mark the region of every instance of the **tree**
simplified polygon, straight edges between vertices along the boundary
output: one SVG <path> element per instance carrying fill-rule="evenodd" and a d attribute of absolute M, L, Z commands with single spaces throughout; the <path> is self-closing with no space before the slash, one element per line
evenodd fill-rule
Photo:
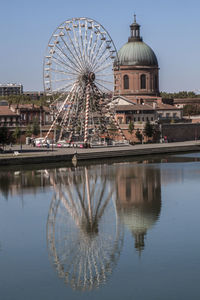
<path fill-rule="evenodd" d="M 37 118 L 36 117 L 33 121 L 32 128 L 32 134 L 36 136 L 39 134 L 40 130 L 39 122 Z"/>
<path fill-rule="evenodd" d="M 19 127 L 16 127 L 15 130 L 12 135 L 13 138 L 16 142 L 18 140 L 21 134 L 21 131 Z"/>
<path fill-rule="evenodd" d="M 27 137 L 31 137 L 32 133 L 32 129 L 30 124 L 29 124 L 26 129 L 26 135 Z"/>
<path fill-rule="evenodd" d="M 146 135 L 148 139 L 149 138 L 153 136 L 154 128 L 152 124 L 151 125 L 149 121 L 147 121 L 145 125 L 144 131 L 145 137 Z"/>
<path fill-rule="evenodd" d="M 134 130 L 134 123 L 131 121 L 130 121 L 128 129 L 128 131 L 132 136 L 132 134 Z"/>
<path fill-rule="evenodd" d="M 135 134 L 137 139 L 141 142 L 142 142 L 142 135 L 139 130 L 140 129 L 137 129 L 136 134 Z"/>
<path fill-rule="evenodd" d="M 9 142 L 9 131 L 7 127 L 5 126 L 1 127 L 0 128 L 0 143 L 3 147 L 3 150 L 5 145 L 5 144 Z"/>

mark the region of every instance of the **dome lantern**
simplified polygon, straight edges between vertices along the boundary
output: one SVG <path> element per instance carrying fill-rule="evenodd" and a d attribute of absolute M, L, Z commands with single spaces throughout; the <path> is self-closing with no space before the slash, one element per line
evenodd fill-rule
<path fill-rule="evenodd" d="M 142 41 L 142 37 L 140 37 L 140 26 L 136 21 L 136 16 L 134 13 L 134 24 L 133 22 L 130 26 L 131 35 L 128 40 L 128 42 L 138 41 Z"/>

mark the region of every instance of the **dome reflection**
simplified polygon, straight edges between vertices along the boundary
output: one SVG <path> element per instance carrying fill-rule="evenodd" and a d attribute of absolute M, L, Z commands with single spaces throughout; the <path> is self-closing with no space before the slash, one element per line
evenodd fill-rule
<path fill-rule="evenodd" d="M 118 214 L 122 222 L 131 232 L 134 237 L 135 241 L 135 247 L 137 251 L 141 252 L 144 248 L 145 245 L 144 240 L 148 230 L 155 224 L 159 217 L 161 209 L 161 197 L 160 174 L 160 170 L 153 167 L 154 166 L 138 165 L 135 164 L 128 168 L 125 166 L 120 168 L 117 173 L 117 208 Z"/>

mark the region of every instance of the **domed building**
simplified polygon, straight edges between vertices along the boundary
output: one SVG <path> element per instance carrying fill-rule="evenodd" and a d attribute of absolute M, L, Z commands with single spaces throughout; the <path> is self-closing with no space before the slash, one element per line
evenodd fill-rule
<path fill-rule="evenodd" d="M 138 95 L 141 100 L 142 96 L 149 97 L 159 97 L 159 68 L 157 58 L 153 50 L 145 43 L 140 35 L 140 25 L 136 21 L 136 17 L 134 14 L 134 22 L 130 26 L 130 32 L 131 34 L 126 44 L 122 46 L 118 53 L 118 62 L 116 61 L 114 66 L 115 86 L 115 96 L 123 96 L 131 100 L 135 100 Z"/>

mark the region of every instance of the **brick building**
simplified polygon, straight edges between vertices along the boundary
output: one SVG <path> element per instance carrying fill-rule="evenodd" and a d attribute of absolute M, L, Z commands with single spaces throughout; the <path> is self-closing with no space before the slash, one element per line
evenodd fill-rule
<path fill-rule="evenodd" d="M 50 113 L 50 109 L 48 107 L 33 105 L 35 104 L 21 104 L 17 105 L 11 105 L 10 108 L 13 112 L 21 116 L 21 124 L 22 126 L 26 126 L 31 123 L 36 119 L 42 124 L 40 125 L 47 125 L 51 123 L 52 121 L 52 117 Z"/>
<path fill-rule="evenodd" d="M 19 125 L 20 123 L 20 116 L 19 114 L 12 111 L 9 107 L 10 106 L 0 105 L 0 126 L 13 127 L 15 127 Z"/>

